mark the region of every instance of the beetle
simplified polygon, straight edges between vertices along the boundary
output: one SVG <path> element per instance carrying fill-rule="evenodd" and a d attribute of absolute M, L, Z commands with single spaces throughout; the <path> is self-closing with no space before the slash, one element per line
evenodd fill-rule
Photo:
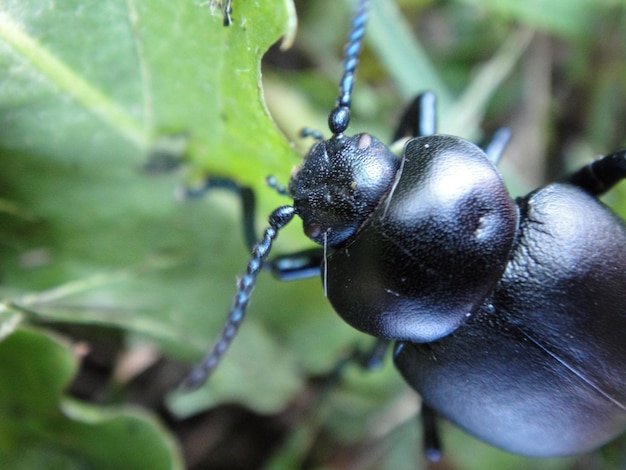
<path fill-rule="evenodd" d="M 626 223 L 597 199 L 626 176 L 626 149 L 603 156 L 559 182 L 551 183 L 515 200 L 511 198 L 496 167 L 509 135 L 501 130 L 484 150 L 459 137 L 436 134 L 435 96 L 429 93 L 420 94 L 404 113 L 395 138 L 409 137 L 400 157 L 371 134 L 344 135 L 350 120 L 351 94 L 367 17 L 367 0 L 360 0 L 348 39 L 339 96 L 328 120 L 332 136 L 325 141 L 317 131 L 303 133 L 317 139 L 285 189 L 273 182 L 269 185 L 292 198 L 294 203 L 275 209 L 238 285 L 227 323 L 212 350 L 192 371 L 183 386 L 194 389 L 206 380 L 230 345 L 244 317 L 258 275 L 265 265 L 281 280 L 321 275 L 327 297 L 336 312 L 351 326 L 379 339 L 373 359 L 393 341 L 393 360 L 402 377 L 422 396 L 426 454 L 433 461 L 441 456 L 434 416 L 439 414 L 484 441 L 509 452 L 536 457 L 571 455 L 598 448 L 623 432 L 626 427 Z M 323 247 L 267 260 L 277 234 L 298 215 L 302 219 L 304 234 Z M 254 218 L 247 214 L 247 234 Z"/>
<path fill-rule="evenodd" d="M 221 1 L 211 0 L 209 2 L 209 8 L 214 9 L 218 8 L 221 10 L 223 17 L 223 26 L 227 27 L 232 25 L 232 0 L 225 0 Z"/>

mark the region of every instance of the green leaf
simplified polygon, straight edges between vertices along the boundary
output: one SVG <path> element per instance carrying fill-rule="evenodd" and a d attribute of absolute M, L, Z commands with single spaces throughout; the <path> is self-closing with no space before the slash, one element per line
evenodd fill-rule
<path fill-rule="evenodd" d="M 235 177 L 243 184 L 264 188 L 264 175 L 271 173 L 286 175 L 298 158 L 268 117 L 259 92 L 261 56 L 294 20 L 289 2 L 239 2 L 234 9 L 232 27 L 223 28 L 219 12 L 214 12 L 206 2 L 130 1 L 121 0 L 88 4 L 77 0 L 66 0 L 49 4 L 19 0 L 0 3 L 0 147 L 0 185 L 2 191 L 0 247 L 6 279 L 0 289 L 6 308 L 46 320 L 110 325 L 150 337 L 179 357 L 196 358 L 206 349 L 221 327 L 235 289 L 234 277 L 245 267 L 246 252 L 236 222 L 237 202 L 235 196 L 216 194 L 199 201 L 179 202 L 174 191 L 185 182 L 194 183 L 206 173 Z M 253 318 L 242 336 L 243 356 L 257 356 L 260 365 L 294 361 L 293 355 L 276 353 L 279 339 L 254 323 L 262 320 Z M 254 379 L 270 387 L 268 395 L 259 397 L 251 386 L 240 398 L 261 409 L 278 409 L 297 390 L 302 378 L 296 367 L 285 366 L 284 379 L 269 383 L 262 376 Z M 183 164 L 177 172 L 153 174 L 145 169 L 157 157 Z M 260 214 L 266 214 L 283 201 L 270 191 L 262 191 Z M 217 390 L 235 389 L 242 374 L 223 375 L 211 386 Z M 254 301 L 260 311 L 275 309 L 277 298 L 261 291 Z M 311 317 L 329 309 L 321 298 L 301 315 Z M 304 285 L 284 300 L 295 299 L 308 288 Z M 249 370 L 243 360 L 240 370 Z"/>
<path fill-rule="evenodd" d="M 0 467 L 15 469 L 49 468 L 136 469 L 183 469 L 176 445 L 161 425 L 142 411 L 129 407 L 96 407 L 63 397 L 63 392 L 77 370 L 77 359 L 69 347 L 53 337 L 38 331 L 20 329 L 0 343 L 0 420 L 3 424 L 0 430 Z"/>

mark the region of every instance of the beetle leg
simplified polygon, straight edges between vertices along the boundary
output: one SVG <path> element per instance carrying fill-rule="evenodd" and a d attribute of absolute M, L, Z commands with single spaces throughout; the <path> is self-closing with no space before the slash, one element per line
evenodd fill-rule
<path fill-rule="evenodd" d="M 184 199 L 192 199 L 201 197 L 209 191 L 215 189 L 222 189 L 230 191 L 239 196 L 241 203 L 242 224 L 243 230 L 244 240 L 248 248 L 252 250 L 258 239 L 255 228 L 255 221 L 256 199 L 254 192 L 251 188 L 240 185 L 233 180 L 227 178 L 219 177 L 207 176 L 202 186 L 193 188 L 189 187 L 184 187 L 180 192 L 180 197 Z"/>
<path fill-rule="evenodd" d="M 304 138 L 311 137 L 317 141 L 323 141 L 324 139 L 322 132 L 318 130 L 306 127 L 300 130 L 300 137 Z"/>
<path fill-rule="evenodd" d="M 355 364 L 359 367 L 365 370 L 370 371 L 377 369 L 382 365 L 383 357 L 392 341 L 389 340 L 377 338 L 371 348 L 362 349 L 358 347 L 354 347 L 337 362 L 328 373 L 324 375 L 320 384 L 315 400 L 316 406 L 323 402 L 339 383 L 342 379 L 347 366 Z"/>
<path fill-rule="evenodd" d="M 359 366 L 366 370 L 371 371 L 379 369 L 382 365 L 386 353 L 391 343 L 391 340 L 380 338 L 377 339 L 373 346 L 370 350 L 362 351 L 356 350 L 355 355 L 355 360 Z"/>
<path fill-rule="evenodd" d="M 354 347 L 350 352 L 337 362 L 337 363 L 328 374 L 326 380 L 325 388 L 329 388 L 339 382 L 347 365 L 354 364 L 367 371 L 372 371 L 378 369 L 382 366 L 383 359 L 392 340 L 377 338 L 372 347 L 364 350 L 358 347 Z"/>
<path fill-rule="evenodd" d="M 626 178 L 626 151 L 625 149 L 606 155 L 590 163 L 571 175 L 566 181 L 583 189 L 594 196 L 600 196 L 610 189 L 621 180 Z"/>
<path fill-rule="evenodd" d="M 238 196 L 241 202 L 241 212 L 244 241 L 251 251 L 258 240 L 255 229 L 256 199 L 254 191 L 250 187 L 242 186 L 228 178 L 208 176 L 201 187 L 184 187 L 181 192 L 181 197 L 185 199 L 199 198 L 210 190 L 221 189 L 233 192 Z M 321 275 L 321 267 L 324 257 L 323 248 L 313 248 L 291 254 L 280 256 L 265 263 L 265 269 L 269 270 L 276 278 L 283 281 L 301 280 Z M 274 178 L 267 182 L 272 187 L 277 188 Z"/>
<path fill-rule="evenodd" d="M 230 26 L 232 23 L 232 16 L 231 18 L 232 10 L 232 0 L 227 0 L 224 2 L 223 9 L 223 26 Z"/>
<path fill-rule="evenodd" d="M 266 177 L 266 183 L 268 187 L 276 191 L 279 195 L 284 196 L 289 196 L 288 189 L 283 185 L 279 184 L 277 179 L 274 175 L 270 175 Z"/>
<path fill-rule="evenodd" d="M 401 118 L 400 123 L 393 137 L 394 142 L 404 138 L 408 138 L 432 135 L 436 134 L 437 130 L 437 125 L 436 96 L 430 92 L 426 92 L 417 96 L 405 111 Z M 489 159 L 496 165 L 511 137 L 511 133 L 510 129 L 504 127 L 497 130 L 485 147 L 485 152 Z"/>
<path fill-rule="evenodd" d="M 268 264 L 268 268 L 276 278 L 282 281 L 289 281 L 305 279 L 321 275 L 321 267 L 324 257 L 324 252 L 323 248 L 313 248 L 295 253 L 276 257 Z"/>
<path fill-rule="evenodd" d="M 417 96 L 405 111 L 400 121 L 400 123 L 393 137 L 394 142 L 403 138 L 410 137 L 416 137 L 428 135 L 432 135 L 436 133 L 437 116 L 436 107 L 436 96 L 431 92 L 426 92 Z"/>
<path fill-rule="evenodd" d="M 441 459 L 442 453 L 440 440 L 437 423 L 437 414 L 435 410 L 428 405 L 422 402 L 422 407 L 420 415 L 423 428 L 423 446 L 425 455 L 428 460 L 435 463 Z"/>
<path fill-rule="evenodd" d="M 495 165 L 497 165 L 501 156 L 503 152 L 510 140 L 512 134 L 510 128 L 503 127 L 496 130 L 492 136 L 490 141 L 485 145 L 484 150 L 485 153 L 491 162 Z"/>
<path fill-rule="evenodd" d="M 209 0 L 209 6 L 213 12 L 213 9 L 221 9 L 223 16 L 223 26 L 227 27 L 232 25 L 232 0 L 221 0 L 223 1 L 215 0 Z"/>
<path fill-rule="evenodd" d="M 388 350 L 393 340 L 382 338 L 377 338 L 372 347 L 369 349 L 363 350 L 356 347 L 353 353 L 352 358 L 355 363 L 364 370 L 371 371 L 379 369 L 382 365 L 384 357 Z"/>

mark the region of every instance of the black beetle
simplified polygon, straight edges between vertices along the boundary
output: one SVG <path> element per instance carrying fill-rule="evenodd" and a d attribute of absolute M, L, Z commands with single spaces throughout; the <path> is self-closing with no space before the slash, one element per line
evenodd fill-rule
<path fill-rule="evenodd" d="M 366 20 L 367 0 L 360 1 L 346 49 L 345 69 L 337 102 L 328 119 L 332 137 L 323 141 L 317 133 L 306 132 L 318 139 L 292 177 L 287 190 L 276 187 L 293 198 L 293 205 L 276 208 L 239 284 L 228 322 L 215 347 L 193 371 L 184 385 L 192 388 L 204 382 L 230 344 L 242 320 L 255 283 L 279 231 L 297 215 L 303 220 L 304 234 L 324 247 L 269 261 L 270 268 L 279 278 L 290 279 L 321 274 L 327 296 L 337 313 L 355 328 L 380 339 L 378 346 L 394 340 L 394 362 L 405 379 L 423 397 L 426 449 L 432 460 L 440 455 L 433 417 L 435 411 L 482 440 L 513 453 L 539 457 L 567 455 L 596 449 L 624 431 L 626 422 L 626 224 L 596 198 L 626 176 L 626 149 L 604 156 L 560 182 L 548 185 L 514 201 L 509 195 L 495 166 L 508 137 L 506 131 L 499 132 L 485 151 L 458 137 L 435 134 L 435 102 L 432 94 L 423 94 L 407 109 L 395 137 L 410 137 L 400 158 L 370 134 L 344 135 L 349 123 L 351 92 Z"/>

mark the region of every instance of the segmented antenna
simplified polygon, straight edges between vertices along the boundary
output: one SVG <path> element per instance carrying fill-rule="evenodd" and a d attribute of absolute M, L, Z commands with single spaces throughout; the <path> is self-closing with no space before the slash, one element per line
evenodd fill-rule
<path fill-rule="evenodd" d="M 271 250 L 272 244 L 281 229 L 291 221 L 295 214 L 295 208 L 290 206 L 282 206 L 275 210 L 269 217 L 269 227 L 265 230 L 262 240 L 254 246 L 251 259 L 248 263 L 245 274 L 238 282 L 237 289 L 225 326 L 212 349 L 192 370 L 181 386 L 185 389 L 189 390 L 197 388 L 205 382 L 216 367 L 232 342 L 244 318 L 249 301 L 258 276 Z M 339 137 L 348 127 L 350 116 L 351 96 L 354 80 L 354 75 L 358 62 L 358 57 L 362 47 L 362 43 L 367 15 L 368 0 L 360 0 L 352 22 L 352 26 L 345 49 L 344 72 L 339 88 L 340 92 L 335 105 L 329 116 L 329 128 L 335 137 Z M 224 25 L 230 24 L 231 0 L 224 2 Z M 269 185 L 280 191 L 280 186 L 270 181 Z M 311 137 L 318 138 L 318 133 L 309 133 Z"/>
<path fill-rule="evenodd" d="M 238 282 L 237 290 L 225 326 L 211 351 L 205 356 L 203 360 L 194 367 L 182 385 L 183 388 L 189 390 L 197 388 L 205 382 L 219 363 L 221 358 L 227 350 L 236 334 L 244 318 L 249 301 L 258 275 L 261 271 L 264 263 L 271 250 L 272 244 L 281 229 L 291 221 L 295 214 L 295 209 L 290 206 L 282 206 L 272 212 L 269 218 L 269 227 L 266 228 L 261 241 L 254 246 L 251 258 L 247 266 L 246 273 Z"/>
<path fill-rule="evenodd" d="M 333 135 L 338 137 L 346 130 L 349 124 L 350 117 L 351 97 L 354 81 L 354 76 L 358 63 L 358 59 L 362 46 L 362 39 L 364 34 L 367 17 L 368 0 L 360 0 L 352 22 L 352 26 L 344 52 L 344 73 L 340 83 L 339 90 L 340 92 L 336 102 L 335 107 L 330 113 L 328 122 L 329 128 Z"/>

